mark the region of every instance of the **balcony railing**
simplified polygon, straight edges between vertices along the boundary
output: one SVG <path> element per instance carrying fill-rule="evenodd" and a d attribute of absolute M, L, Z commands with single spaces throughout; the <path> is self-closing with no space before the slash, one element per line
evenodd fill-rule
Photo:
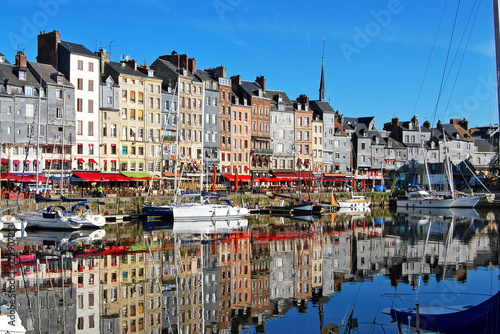
<path fill-rule="evenodd" d="M 165 141 L 172 141 L 172 142 L 176 140 L 176 136 L 174 135 L 165 135 L 163 139 Z"/>
<path fill-rule="evenodd" d="M 269 149 L 257 149 L 255 148 L 251 150 L 251 153 L 264 154 L 273 154 L 273 150 Z"/>

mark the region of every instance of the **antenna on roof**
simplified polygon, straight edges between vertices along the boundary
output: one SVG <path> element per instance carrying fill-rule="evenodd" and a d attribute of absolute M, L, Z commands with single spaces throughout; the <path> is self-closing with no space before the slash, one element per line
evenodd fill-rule
<path fill-rule="evenodd" d="M 111 51 L 112 43 L 115 41 L 113 40 L 109 43 L 108 48 L 108 54 L 111 55 Z M 121 46 L 119 45 L 114 45 L 117 46 Z"/>

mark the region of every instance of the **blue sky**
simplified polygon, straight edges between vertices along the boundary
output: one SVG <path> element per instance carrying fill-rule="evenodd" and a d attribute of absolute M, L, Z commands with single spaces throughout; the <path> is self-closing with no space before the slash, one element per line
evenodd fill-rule
<path fill-rule="evenodd" d="M 335 110 L 352 117 L 375 116 L 376 127 L 381 128 L 395 116 L 408 121 L 414 114 L 435 124 L 439 119 L 447 123 L 450 118 L 467 118 L 472 126 L 498 123 L 496 88 L 492 75 L 495 71 L 492 2 L 488 0 L 461 1 L 449 54 L 447 78 L 435 112 L 457 8 L 457 1 L 433 0 L 385 0 L 322 1 L 200 0 L 172 1 L 166 0 L 122 1 L 88 0 L 17 0 L 8 2 L 4 7 L 3 32 L 0 37 L 0 50 L 12 63 L 18 46 L 26 51 L 29 60 L 36 60 L 37 34 L 42 31 L 60 30 L 63 40 L 83 44 L 93 52 L 100 46 L 111 50 L 111 59 L 119 62 L 121 55 L 129 55 L 140 63 L 151 63 L 160 55 L 176 51 L 196 58 L 198 68 L 226 66 L 229 75 L 240 74 L 244 80 L 253 80 L 260 75 L 265 75 L 268 89 L 283 90 L 293 99 L 304 93 L 317 100 L 323 47 L 325 41 L 326 96 Z"/>

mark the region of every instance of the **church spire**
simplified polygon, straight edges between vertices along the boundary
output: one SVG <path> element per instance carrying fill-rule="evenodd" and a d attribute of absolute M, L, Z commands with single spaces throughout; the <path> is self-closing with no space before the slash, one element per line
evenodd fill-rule
<path fill-rule="evenodd" d="M 319 92 L 319 99 L 321 102 L 325 102 L 326 101 L 325 96 L 325 91 L 324 72 L 324 58 L 325 60 L 324 53 L 324 49 L 325 41 L 323 41 L 323 48 L 322 65 L 321 76 Z"/>

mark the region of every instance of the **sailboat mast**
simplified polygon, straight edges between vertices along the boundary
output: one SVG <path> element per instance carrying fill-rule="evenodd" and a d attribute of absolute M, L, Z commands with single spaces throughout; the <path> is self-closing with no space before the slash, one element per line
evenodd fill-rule
<path fill-rule="evenodd" d="M 203 85 L 202 93 L 203 91 L 202 100 L 202 107 L 201 138 L 201 149 L 200 166 L 199 164 L 200 172 L 200 196 L 203 191 L 203 178 L 204 160 L 203 161 L 204 153 L 204 149 L 205 127 L 205 114 L 206 110 L 205 105 L 205 82 L 206 81 L 202 80 L 202 87 Z M 200 198 L 200 202 L 204 201 L 203 200 L 201 195 Z"/>
<path fill-rule="evenodd" d="M 64 176 L 64 167 L 63 169 L 65 156 L 64 153 L 64 130 L 65 110 L 65 100 L 64 89 L 63 92 L 63 106 L 62 111 L 63 115 L 62 120 L 62 129 L 61 148 L 61 173 L 60 188 L 61 196 L 63 192 Z"/>
<path fill-rule="evenodd" d="M 39 186 L 38 188 L 39 180 L 39 168 L 40 164 L 39 153 L 39 147 L 40 127 L 40 123 L 41 103 L 42 81 L 42 77 L 40 73 L 40 86 L 38 95 L 37 120 L 37 127 L 36 148 L 36 162 L 38 163 L 33 163 L 34 168 L 36 169 L 35 173 L 36 183 L 35 193 L 38 194 L 39 192 Z"/>
<path fill-rule="evenodd" d="M 497 80 L 497 94 L 498 106 L 499 120 L 500 118 L 500 63 L 500 9 L 500 3 L 499 5 L 500 0 L 493 0 L 494 10 L 495 39 L 496 53 Z"/>
<path fill-rule="evenodd" d="M 175 121 L 176 130 L 175 133 L 175 152 L 174 175 L 174 203 L 177 203 L 177 192 L 179 188 L 177 182 L 177 171 L 179 164 L 178 165 L 179 157 L 179 116 L 180 118 L 179 112 L 180 108 L 179 107 L 179 93 L 180 81 L 180 77 L 178 77 L 177 80 L 176 91 L 175 89 L 174 94 L 177 94 L 177 103 L 175 104 L 176 110 L 173 110 L 176 112 Z M 173 100 L 175 101 L 175 97 Z"/>

